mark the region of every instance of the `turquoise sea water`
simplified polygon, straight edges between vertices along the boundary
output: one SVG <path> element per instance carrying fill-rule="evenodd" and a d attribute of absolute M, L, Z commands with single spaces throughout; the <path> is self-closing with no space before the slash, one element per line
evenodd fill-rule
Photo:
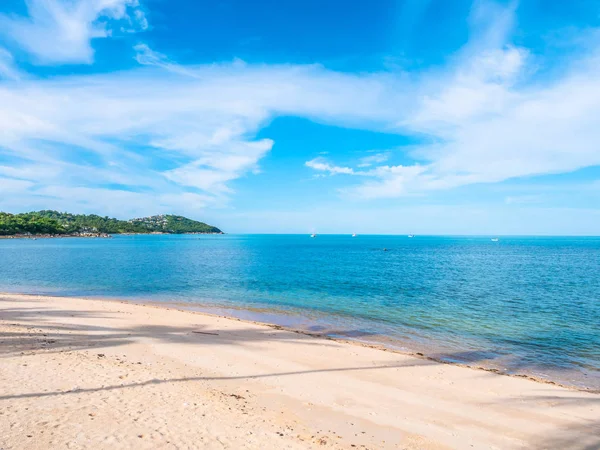
<path fill-rule="evenodd" d="M 174 236 L 155 235 L 149 236 L 117 236 L 111 239 L 0 240 L 0 291 L 161 301 L 212 311 L 216 308 L 229 314 L 372 342 L 376 342 L 449 360 L 542 377 L 581 387 L 600 389 L 600 238 L 501 237 L 498 243 L 484 237 L 333 236 L 283 235 L 188 235 Z"/>

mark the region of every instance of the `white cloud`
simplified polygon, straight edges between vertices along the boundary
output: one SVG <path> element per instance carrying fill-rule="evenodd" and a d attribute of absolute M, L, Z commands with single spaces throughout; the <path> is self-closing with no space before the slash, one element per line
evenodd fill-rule
<path fill-rule="evenodd" d="M 486 49 L 484 67 L 513 67 L 509 70 L 489 69 L 503 76 L 489 76 L 487 69 L 472 78 L 464 78 L 465 67 L 481 66 L 479 54 L 438 76 L 437 84 L 430 83 L 433 75 L 411 82 L 389 74 L 357 75 L 336 73 L 317 66 L 265 66 L 233 64 L 182 67 L 183 71 L 151 66 L 115 75 L 94 75 L 48 80 L 24 80 L 17 85 L 0 83 L 0 152 L 27 160 L 10 166 L 23 171 L 22 179 L 35 181 L 35 176 L 25 173 L 33 167 L 46 183 L 67 186 L 122 184 L 137 190 L 202 193 L 219 205 L 231 191 L 230 181 L 257 170 L 260 159 L 269 152 L 274 142 L 253 138 L 263 126 L 279 114 L 300 116 L 326 123 L 423 136 L 436 143 L 411 146 L 411 152 L 420 163 L 412 166 L 382 165 L 387 154 L 370 155 L 356 167 L 338 166 L 320 157 L 305 164 L 321 173 L 355 175 L 358 184 L 344 189 L 351 195 L 367 198 L 390 197 L 450 188 L 471 183 L 495 182 L 514 177 L 568 171 L 600 163 L 600 156 L 595 143 L 599 142 L 600 82 L 595 75 L 599 65 L 593 57 L 572 67 L 564 77 L 543 85 L 514 83 L 519 71 L 514 68 L 523 51 L 509 47 L 490 53 Z"/>
<path fill-rule="evenodd" d="M 423 183 L 430 180 L 430 176 L 426 174 L 427 168 L 417 164 L 412 166 L 381 166 L 367 171 L 357 172 L 355 173 L 372 179 L 357 187 L 345 189 L 342 191 L 366 199 L 395 197 L 419 191 Z"/>
<path fill-rule="evenodd" d="M 133 11 L 133 18 L 129 20 L 133 27 L 134 26 L 137 25 L 143 32 L 149 28 L 149 24 L 145 14 L 143 10 L 139 8 L 139 4 L 132 2 L 135 9 Z M 129 30 L 135 31 L 135 28 Z"/>
<path fill-rule="evenodd" d="M 143 43 L 139 43 L 133 47 L 136 52 L 135 58 L 140 64 L 145 65 L 150 65 L 165 66 L 164 62 L 168 62 L 168 58 L 163 54 L 159 52 L 152 50 L 147 44 Z"/>
<path fill-rule="evenodd" d="M 306 162 L 305 165 L 310 168 L 319 172 L 324 172 L 330 175 L 335 175 L 342 174 L 362 177 L 368 180 L 361 185 L 342 189 L 342 192 L 367 199 L 376 198 L 396 197 L 410 193 L 407 187 L 417 184 L 422 184 L 422 180 L 427 180 L 432 181 L 430 175 L 426 175 L 427 167 L 416 164 L 412 166 L 405 166 L 401 165 L 393 166 L 380 166 L 369 169 L 360 170 L 347 167 L 332 165 L 323 158 L 316 158 Z M 371 166 L 373 161 L 384 161 L 388 159 L 388 154 L 379 154 L 368 157 L 367 163 L 363 162 L 357 165 L 360 168 L 365 168 Z"/>
<path fill-rule="evenodd" d="M 354 169 L 347 167 L 335 166 L 328 163 L 322 158 L 316 158 L 306 162 L 305 165 L 310 168 L 319 171 L 327 172 L 332 175 L 341 174 L 346 174 L 350 175 L 354 174 Z"/>
<path fill-rule="evenodd" d="M 369 167 L 375 164 L 386 162 L 390 157 L 390 152 L 382 152 L 384 153 L 379 153 L 371 155 L 361 158 L 358 167 L 362 168 Z"/>
<path fill-rule="evenodd" d="M 476 120 L 485 116 L 500 115 L 506 112 L 518 98 L 520 92 L 513 87 L 525 63 L 528 52 L 524 49 L 508 47 L 501 49 L 487 50 L 467 57 L 448 73 L 442 75 L 436 86 L 426 85 L 422 87 L 424 93 L 418 104 L 414 115 L 405 119 L 404 125 L 416 130 L 444 136 L 446 129 L 463 124 L 471 120 Z"/>
<path fill-rule="evenodd" d="M 481 51 L 485 49 L 498 48 L 505 45 L 514 26 L 516 10 L 518 6 L 518 0 L 513 0 L 503 3 L 493 0 L 474 0 L 468 20 L 471 36 L 470 40 L 466 47 L 466 51 Z"/>
<path fill-rule="evenodd" d="M 199 144 L 203 149 L 199 149 L 200 157 L 192 162 L 176 169 L 165 172 L 167 178 L 181 185 L 194 187 L 217 194 L 232 192 L 227 186 L 226 182 L 236 179 L 257 167 L 257 161 L 272 149 L 273 141 L 266 139 L 258 141 L 248 142 L 225 142 L 226 148 L 216 145 L 205 145 Z"/>
<path fill-rule="evenodd" d="M 149 26 L 138 0 L 29 0 L 27 4 L 29 17 L 19 17 L 10 15 L 0 15 L 0 34 L 34 57 L 34 61 L 40 64 L 73 63 L 92 63 L 94 55 L 91 40 L 95 38 L 104 38 L 112 35 L 117 26 L 125 32 L 146 30 Z"/>

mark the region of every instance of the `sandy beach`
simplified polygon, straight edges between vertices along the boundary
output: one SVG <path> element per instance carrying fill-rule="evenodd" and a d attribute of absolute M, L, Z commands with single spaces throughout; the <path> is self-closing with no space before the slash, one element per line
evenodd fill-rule
<path fill-rule="evenodd" d="M 373 449 L 512 448 L 600 449 L 600 395 L 514 377 L 510 377 L 348 343 L 314 337 L 249 322 L 172 309 L 113 301 L 0 294 L 0 449 L 109 448 L 259 448 L 263 449 L 342 448 Z"/>

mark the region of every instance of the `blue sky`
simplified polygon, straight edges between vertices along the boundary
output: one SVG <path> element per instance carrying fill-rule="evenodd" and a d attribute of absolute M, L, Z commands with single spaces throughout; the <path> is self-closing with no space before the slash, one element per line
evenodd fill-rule
<path fill-rule="evenodd" d="M 547 0 L 497 1 L 486 0 L 324 1 L 4 0 L 0 5 L 0 210 L 16 212 L 38 209 L 56 209 L 128 218 L 159 213 L 177 213 L 216 224 L 228 232 L 479 234 L 600 234 L 600 3 L 593 1 L 568 2 Z"/>

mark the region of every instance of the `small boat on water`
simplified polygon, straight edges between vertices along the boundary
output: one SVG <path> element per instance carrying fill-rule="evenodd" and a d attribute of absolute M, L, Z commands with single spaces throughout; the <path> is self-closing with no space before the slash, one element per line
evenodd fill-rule
<path fill-rule="evenodd" d="M 356 237 L 356 234 L 354 233 L 353 232 L 352 237 Z"/>
<path fill-rule="evenodd" d="M 499 238 L 492 238 L 491 241 L 494 242 L 498 242 L 499 240 Z"/>
<path fill-rule="evenodd" d="M 314 233 L 310 235 L 311 238 L 315 238 L 316 236 L 316 234 Z"/>
<path fill-rule="evenodd" d="M 413 234 L 409 234 L 408 237 L 409 238 L 414 238 L 414 235 Z"/>

